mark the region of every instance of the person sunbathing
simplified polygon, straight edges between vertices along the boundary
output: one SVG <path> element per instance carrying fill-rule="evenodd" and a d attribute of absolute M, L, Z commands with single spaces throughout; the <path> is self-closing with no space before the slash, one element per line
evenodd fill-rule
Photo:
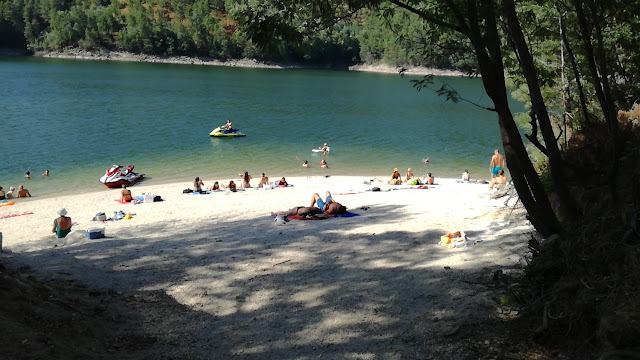
<path fill-rule="evenodd" d="M 321 209 L 323 213 L 328 214 L 343 214 L 347 212 L 347 210 L 345 206 L 333 200 L 331 193 L 327 190 L 325 200 L 323 200 L 317 193 L 313 193 L 310 206 L 313 207 L 314 205 Z"/>
<path fill-rule="evenodd" d="M 204 186 L 204 184 L 202 180 L 198 177 L 196 177 L 194 181 L 193 190 L 193 192 L 202 192 L 202 186 Z"/>
<path fill-rule="evenodd" d="M 412 179 L 414 178 L 414 174 L 412 173 L 412 169 L 410 168 L 409 167 L 405 176 L 405 181 L 408 182 Z"/>
<path fill-rule="evenodd" d="M 211 190 L 209 191 L 216 191 L 220 190 L 220 187 L 218 181 L 215 181 L 213 185 L 207 189 Z"/>
<path fill-rule="evenodd" d="M 266 173 L 262 173 L 261 176 L 261 178 L 258 187 L 261 188 L 265 185 L 268 185 L 269 183 L 269 178 L 264 174 Z"/>
<path fill-rule="evenodd" d="M 227 190 L 227 189 L 232 192 L 236 192 L 237 190 L 236 184 L 235 184 L 233 180 L 231 180 L 227 186 L 224 186 L 223 184 L 223 189 Z"/>
<path fill-rule="evenodd" d="M 402 183 L 402 179 L 400 173 L 399 174 L 398 168 L 394 168 L 394 170 L 388 183 L 391 185 L 399 185 Z"/>
<path fill-rule="evenodd" d="M 504 170 L 500 169 L 497 176 L 492 179 L 490 183 L 489 190 L 493 190 L 494 186 L 498 188 L 499 189 L 501 184 L 502 185 L 503 185 L 507 183 L 507 179 L 505 175 L 504 174 Z"/>
<path fill-rule="evenodd" d="M 66 216 L 67 212 L 65 208 L 62 208 L 56 212 L 60 216 L 54 220 L 52 232 L 56 234 L 57 238 L 64 238 L 71 230 L 72 223 L 71 218 Z"/>
<path fill-rule="evenodd" d="M 129 202 L 132 200 L 131 191 L 128 189 L 127 189 L 125 184 L 122 185 L 121 196 L 121 202 Z"/>
<path fill-rule="evenodd" d="M 282 187 L 287 187 L 289 185 L 285 178 L 286 177 L 282 177 L 277 183 L 277 186 Z"/>
<path fill-rule="evenodd" d="M 241 188 L 251 188 L 250 181 L 252 179 L 251 174 L 250 176 L 246 170 L 244 173 L 245 174 L 239 174 L 239 177 L 240 175 L 242 181 L 241 186 Z"/>

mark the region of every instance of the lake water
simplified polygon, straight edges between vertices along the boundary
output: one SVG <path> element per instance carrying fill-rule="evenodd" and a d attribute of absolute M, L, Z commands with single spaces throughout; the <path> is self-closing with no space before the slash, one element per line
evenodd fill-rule
<path fill-rule="evenodd" d="M 497 116 L 467 103 L 454 104 L 428 90 L 416 91 L 409 81 L 412 77 L 384 74 L 321 70 L 279 70 L 160 64 L 62 60 L 27 57 L 0 57 L 0 125 L 3 133 L 0 143 L 0 185 L 6 189 L 23 183 L 33 195 L 48 196 L 61 192 L 107 189 L 98 180 L 111 164 L 135 165 L 135 170 L 147 174 L 146 183 L 184 181 L 186 188 L 197 175 L 206 181 L 229 179 L 246 170 L 256 178 L 263 171 L 273 179 L 283 176 L 328 175 L 389 175 L 396 166 L 403 176 L 409 166 L 418 177 L 430 171 L 437 177 L 458 177 L 466 167 L 473 177 L 488 177 L 488 164 L 494 148 L 501 148 Z M 491 105 L 479 79 L 457 78 L 437 78 L 452 86 L 467 99 L 485 105 Z M 208 133 L 229 119 L 247 136 L 243 138 L 211 138 Z M 330 169 L 318 167 L 323 155 L 309 151 L 325 143 L 329 143 L 332 152 L 326 158 Z M 300 160 L 308 160 L 311 166 L 303 169 Z M 33 180 L 23 179 L 27 170 L 31 171 Z M 45 178 L 40 176 L 48 168 L 52 176 Z M 430 156 L 431 164 L 425 165 L 420 160 Z"/>

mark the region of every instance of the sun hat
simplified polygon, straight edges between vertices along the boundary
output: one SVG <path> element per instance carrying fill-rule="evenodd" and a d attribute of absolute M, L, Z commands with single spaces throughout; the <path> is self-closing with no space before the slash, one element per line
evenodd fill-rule
<path fill-rule="evenodd" d="M 410 168 L 408 168 L 408 171 L 412 171 L 412 169 Z"/>
<path fill-rule="evenodd" d="M 397 172 L 398 170 L 398 168 L 394 168 L 394 172 Z"/>
<path fill-rule="evenodd" d="M 62 208 L 57 211 L 57 213 L 58 215 L 63 216 L 67 215 L 67 212 L 65 208 Z"/>

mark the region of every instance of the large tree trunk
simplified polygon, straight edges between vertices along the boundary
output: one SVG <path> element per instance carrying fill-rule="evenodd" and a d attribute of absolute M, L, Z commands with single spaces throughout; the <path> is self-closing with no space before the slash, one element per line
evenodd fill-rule
<path fill-rule="evenodd" d="M 553 130 L 551 122 L 538 80 L 538 74 L 531 54 L 527 44 L 516 12 L 515 5 L 513 0 L 503 0 L 503 10 L 508 24 L 510 36 L 513 41 L 516 51 L 517 57 L 528 85 L 529 93 L 531 100 L 531 107 L 536 116 L 541 133 L 545 143 L 549 160 L 550 173 L 554 184 L 555 190 L 558 195 L 560 202 L 560 212 L 563 217 L 568 220 L 574 220 L 577 216 L 577 210 L 574 199 L 564 181 L 564 163 L 557 145 L 557 140 Z"/>
<path fill-rule="evenodd" d="M 452 6 L 455 15 L 471 42 L 476 54 L 484 87 L 488 95 L 492 99 L 498 117 L 507 165 L 520 198 L 528 212 L 531 223 L 544 237 L 561 231 L 561 226 L 555 215 L 543 186 L 531 162 L 508 104 L 507 90 L 504 77 L 504 66 L 502 61 L 501 40 L 497 30 L 495 9 L 491 0 L 481 0 L 479 9 L 474 1 L 466 1 L 467 8 L 468 24 L 463 13 L 457 7 Z M 480 24 L 484 24 L 484 30 Z"/>

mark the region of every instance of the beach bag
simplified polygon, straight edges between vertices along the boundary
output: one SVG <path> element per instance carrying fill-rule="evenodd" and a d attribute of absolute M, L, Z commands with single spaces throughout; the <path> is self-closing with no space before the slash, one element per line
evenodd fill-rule
<path fill-rule="evenodd" d="M 419 178 L 414 178 L 416 179 L 412 179 L 409 183 L 408 181 L 408 185 L 421 185 L 421 182 Z"/>
<path fill-rule="evenodd" d="M 188 188 L 183 190 L 183 194 L 190 193 L 194 192 L 193 191 L 192 189 Z"/>
<path fill-rule="evenodd" d="M 389 184 L 392 185 L 400 185 L 402 183 L 400 179 L 391 179 L 390 181 L 389 179 Z"/>
<path fill-rule="evenodd" d="M 102 212 L 98 212 L 93 219 L 95 221 L 106 221 L 106 214 Z"/>
<path fill-rule="evenodd" d="M 156 202 L 163 201 L 162 197 L 158 195 L 156 195 L 153 200 L 153 202 Z"/>
<path fill-rule="evenodd" d="M 378 187 L 373 187 L 371 191 L 375 192 L 380 191 L 382 190 Z"/>

